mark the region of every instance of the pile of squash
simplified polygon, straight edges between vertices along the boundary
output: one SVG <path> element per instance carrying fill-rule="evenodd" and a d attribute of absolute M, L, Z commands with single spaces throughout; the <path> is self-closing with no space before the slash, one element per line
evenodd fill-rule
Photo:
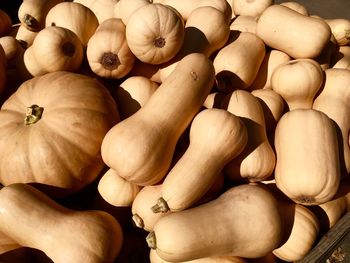
<path fill-rule="evenodd" d="M 345 18 L 328 19 L 312 14 L 301 4 L 293 1 L 278 4 L 271 0 L 73 0 L 23 0 L 18 10 L 19 23 L 13 23 L 6 11 L 0 10 L 0 246 L 0 262 L 110 263 L 149 262 L 153 263 L 180 262 L 203 263 L 293 262 L 303 259 L 322 237 L 350 208 L 350 20 Z"/>

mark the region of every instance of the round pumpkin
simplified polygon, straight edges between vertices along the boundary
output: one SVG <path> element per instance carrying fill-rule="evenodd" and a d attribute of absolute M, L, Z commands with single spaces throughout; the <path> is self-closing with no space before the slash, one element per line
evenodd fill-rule
<path fill-rule="evenodd" d="M 61 195 L 78 191 L 91 182 L 97 177 L 104 166 L 100 153 L 101 142 L 108 130 L 119 121 L 119 115 L 116 104 L 106 88 L 96 80 L 90 77 L 70 72 L 58 71 L 24 81 L 16 92 L 4 102 L 0 111 L 0 149 L 1 153 L 0 160 L 0 183 L 6 186 L 12 183 L 38 183 L 46 193 L 48 189 L 52 195 Z"/>

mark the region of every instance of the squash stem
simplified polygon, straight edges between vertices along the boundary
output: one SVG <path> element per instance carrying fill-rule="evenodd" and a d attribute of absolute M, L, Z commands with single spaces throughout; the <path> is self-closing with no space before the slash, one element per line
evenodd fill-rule
<path fill-rule="evenodd" d="M 137 214 L 133 214 L 132 216 L 132 220 L 135 226 L 139 228 L 143 228 L 144 227 L 144 223 L 141 217 Z"/>
<path fill-rule="evenodd" d="M 27 107 L 26 115 L 24 120 L 24 124 L 26 125 L 30 125 L 35 123 L 39 121 L 41 119 L 43 112 L 44 108 L 34 104 L 33 106 Z"/>
<path fill-rule="evenodd" d="M 28 29 L 36 31 L 37 29 L 38 31 L 39 25 L 39 24 L 37 20 L 32 16 L 28 14 L 25 14 L 23 18 L 24 22 Z"/>
<path fill-rule="evenodd" d="M 156 205 L 152 206 L 151 209 L 154 213 L 155 213 L 164 212 L 162 213 L 169 211 L 170 209 L 166 201 L 161 197 L 157 200 L 157 201 Z"/>
<path fill-rule="evenodd" d="M 146 236 L 146 241 L 148 245 L 148 247 L 152 249 L 156 249 L 156 238 L 155 233 L 156 232 L 152 231 Z"/>

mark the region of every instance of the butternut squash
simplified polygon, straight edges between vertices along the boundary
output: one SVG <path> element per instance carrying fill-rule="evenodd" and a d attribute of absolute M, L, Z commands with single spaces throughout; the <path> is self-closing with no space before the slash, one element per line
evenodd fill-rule
<path fill-rule="evenodd" d="M 285 6 L 292 9 L 293 10 L 303 15 L 308 16 L 309 16 L 309 13 L 307 9 L 302 3 L 294 1 L 288 1 L 280 3 L 280 5 Z"/>
<path fill-rule="evenodd" d="M 214 79 L 214 68 L 212 63 L 204 54 L 194 53 L 185 57 L 179 62 L 174 70 L 171 74 L 158 88 L 144 106 L 131 116 L 111 128 L 104 138 L 102 144 L 101 151 L 104 162 L 126 180 L 143 186 L 159 182 L 165 175 L 170 165 L 174 152 L 176 144 L 180 136 L 185 130 L 200 108 L 213 85 Z"/>
<path fill-rule="evenodd" d="M 230 34 L 229 24 L 226 20 L 225 15 L 216 8 L 209 6 L 203 6 L 195 9 L 188 18 L 185 25 L 185 33 L 182 47 L 178 52 L 176 56 L 168 62 L 160 66 L 159 73 L 160 81 L 164 81 L 173 70 L 181 59 L 191 53 L 202 53 L 209 57 L 216 51 L 222 48 L 226 43 Z M 206 16 L 206 20 L 202 18 Z"/>
<path fill-rule="evenodd" d="M 153 0 L 153 3 L 160 3 L 166 5 L 171 6 L 177 10 L 181 15 L 186 22 L 188 19 L 192 14 L 191 14 L 195 9 L 206 6 L 208 7 L 212 7 L 218 10 L 224 14 L 226 23 L 228 23 L 231 19 L 232 15 L 232 11 L 231 7 L 226 0 L 187 0 L 186 2 L 174 0 Z"/>
<path fill-rule="evenodd" d="M 220 172 L 228 162 L 241 153 L 247 143 L 248 135 L 246 128 L 240 118 L 223 109 L 205 109 L 196 115 L 193 120 L 190 129 L 190 144 L 185 152 L 167 174 L 162 184 L 161 196 L 152 208 L 153 212 L 180 211 L 189 208 L 197 202 L 208 190 L 220 174 Z"/>
<path fill-rule="evenodd" d="M 216 76 L 217 88 L 221 91 L 228 93 L 236 89 L 247 89 L 253 82 L 256 76 L 265 56 L 265 43 L 255 34 L 247 32 L 238 32 L 236 37 L 228 44 L 219 50 L 214 59 L 213 62 L 215 68 Z"/>
<path fill-rule="evenodd" d="M 242 153 L 227 164 L 224 169 L 225 174 L 231 179 L 240 181 L 241 179 L 247 180 L 252 182 L 261 181 L 271 176 L 275 166 L 276 159 L 274 151 L 267 137 L 266 127 L 264 113 L 262 106 L 257 97 L 245 90 L 236 90 L 226 96 L 226 99 L 223 103 L 223 107 L 227 109 L 228 111 L 241 118 L 247 129 L 248 133 L 248 142 Z"/>
<path fill-rule="evenodd" d="M 272 0 L 259 0 L 261 1 L 253 0 L 230 0 L 232 3 L 232 8 L 233 12 L 236 16 L 243 15 L 255 17 L 259 17 L 264 10 L 268 7 L 274 3 L 274 1 Z"/>
<path fill-rule="evenodd" d="M 38 33 L 31 46 L 25 50 L 25 53 L 33 53 L 24 55 L 25 57 L 29 56 L 33 58 L 34 62 L 34 66 L 29 64 L 33 62 L 29 59 L 24 59 L 24 64 L 31 76 L 38 76 L 49 72 L 62 71 L 69 71 L 73 72 L 77 70 L 82 63 L 84 56 L 83 47 L 81 42 L 75 33 L 66 28 L 55 26 L 51 26 L 43 29 Z"/>
<path fill-rule="evenodd" d="M 25 184 L 13 184 L 0 189 L 0 213 L 1 231 L 20 245 L 37 249 L 42 251 L 55 262 L 59 263 L 78 262 L 113 262 L 120 251 L 123 239 L 123 233 L 119 222 L 111 215 L 103 211 L 94 210 L 84 211 L 75 211 L 62 206 L 32 186 Z"/>
<path fill-rule="evenodd" d="M 283 115 L 277 124 L 274 137 L 277 160 L 275 170 L 275 178 L 277 187 L 287 196 L 295 202 L 304 205 L 316 205 L 324 203 L 332 199 L 336 193 L 338 189 L 341 176 L 338 141 L 336 127 L 332 120 L 323 112 L 313 109 L 297 109 L 287 112 Z"/>
<path fill-rule="evenodd" d="M 278 203 L 274 196 L 263 186 L 251 184 L 244 184 L 229 189 L 217 198 L 207 203 L 162 217 L 155 225 L 153 231 L 149 233 L 146 239 L 150 247 L 156 250 L 158 256 L 167 261 L 187 261 L 205 257 L 228 256 L 236 256 L 250 258 L 255 258 L 264 256 L 274 249 L 278 247 L 282 240 L 283 222 L 278 209 Z M 265 238 L 260 239 L 256 239 L 257 234 Z"/>
<path fill-rule="evenodd" d="M 285 110 L 285 102 L 281 95 L 280 95 L 272 89 L 258 89 L 252 91 L 251 94 L 258 98 L 262 106 L 264 112 L 264 116 L 267 134 L 273 134 L 278 121 L 282 116 Z"/>
<path fill-rule="evenodd" d="M 56 5 L 60 3 L 64 2 L 64 0 L 23 0 L 18 9 L 18 18 L 22 25 L 26 27 L 30 31 L 38 32 L 45 27 L 45 22 L 46 16 L 50 9 Z"/>
<path fill-rule="evenodd" d="M 132 183 L 128 182 L 119 176 L 116 172 L 109 168 L 103 175 L 99 181 L 97 188 L 99 193 L 104 200 L 110 204 L 114 206 L 127 206 L 131 207 L 132 203 L 134 200 L 137 194 L 141 189 L 141 187 Z"/>
<path fill-rule="evenodd" d="M 271 88 L 283 97 L 288 106 L 289 110 L 300 108 L 312 108 L 314 98 L 320 89 L 324 81 L 324 73 L 320 65 L 314 59 L 295 59 L 280 65 L 273 71 L 271 78 Z"/>
<path fill-rule="evenodd" d="M 117 18 L 111 18 L 106 20 L 105 20 L 97 27 L 95 32 L 89 39 L 87 44 L 86 55 L 91 70 L 97 75 L 103 78 L 119 79 L 127 75 L 131 70 L 135 61 L 135 56 L 131 51 L 126 40 L 125 31 L 125 26 L 121 19 Z"/>
<path fill-rule="evenodd" d="M 341 46 L 345 46 L 350 44 L 350 20 L 345 18 L 334 18 L 332 19 L 325 19 L 325 22 L 330 26 L 332 34 L 333 34 L 335 38 L 338 45 Z"/>
<path fill-rule="evenodd" d="M 32 45 L 33 42 L 38 33 L 39 32 L 34 32 L 27 29 L 24 25 L 20 24 L 14 34 L 15 38 L 20 42 L 25 49 Z"/>
<path fill-rule="evenodd" d="M 126 25 L 126 30 L 125 32 L 127 44 L 134 55 L 140 60 L 146 63 L 155 64 L 161 64 L 167 62 L 175 56 L 181 47 L 184 39 L 184 22 L 180 14 L 172 8 L 168 6 L 154 3 L 143 6 L 139 8 L 130 16 Z"/>
<path fill-rule="evenodd" d="M 293 58 L 314 58 L 319 55 L 328 42 L 331 36 L 331 30 L 327 23 L 322 19 L 314 17 L 302 15 L 296 11 L 284 6 L 278 4 L 274 4 L 265 9 L 259 18 L 257 25 L 257 35 L 270 47 L 283 51 Z"/>
<path fill-rule="evenodd" d="M 325 83 L 323 88 L 319 95 L 315 99 L 312 108 L 324 113 L 336 123 L 337 129 L 340 129 L 338 136 L 338 141 L 340 149 L 341 170 L 344 176 L 350 172 L 350 151 L 349 140 L 350 122 L 347 120 L 350 113 L 350 108 L 348 105 L 348 100 L 350 95 L 349 91 L 350 77 L 350 71 L 346 69 L 327 69 L 325 72 Z"/>
<path fill-rule="evenodd" d="M 13 36 L 8 35 L 10 36 L 6 36 L 0 37 L 0 44 L 4 50 L 6 59 L 6 67 L 9 68 L 14 68 L 17 63 L 18 60 L 24 52 L 24 48 L 21 44 L 19 40 L 18 40 Z"/>
<path fill-rule="evenodd" d="M 159 219 L 171 213 L 170 209 L 168 212 L 160 213 L 154 213 L 150 208 L 156 203 L 158 199 L 161 194 L 161 184 L 157 184 L 155 185 L 150 185 L 143 187 L 140 191 L 136 196 L 131 206 L 132 218 L 134 225 L 139 228 L 143 228 L 144 230 L 149 232 L 152 231 L 155 224 Z"/>
<path fill-rule="evenodd" d="M 213 91 L 215 92 L 210 93 L 207 97 L 203 104 L 204 107 L 207 108 L 220 108 L 223 102 L 222 102 L 226 96 L 226 94 L 222 92 L 218 91 Z"/>
<path fill-rule="evenodd" d="M 132 76 L 125 79 L 116 89 L 115 96 L 116 94 L 116 99 L 121 120 L 128 118 L 136 112 L 147 103 L 148 100 L 153 94 L 159 86 L 159 84 L 153 81 L 146 77 L 140 76 Z"/>
<path fill-rule="evenodd" d="M 245 32 L 249 32 L 255 34 L 256 34 L 257 18 L 252 16 L 244 15 L 239 15 L 234 18 L 230 24 L 230 28 L 231 34 L 235 34 L 236 33 L 235 31 Z"/>
<path fill-rule="evenodd" d="M 95 14 L 87 7 L 79 3 L 73 2 L 63 2 L 56 5 L 50 9 L 46 16 L 45 23 L 45 27 L 52 26 L 56 26 L 63 27 L 69 29 L 75 33 L 78 37 L 82 43 L 84 47 L 86 47 L 89 39 L 94 33 L 97 28 L 99 24 L 98 20 Z"/>
<path fill-rule="evenodd" d="M 271 76 L 274 71 L 278 66 L 287 62 L 291 60 L 291 59 L 287 54 L 282 51 L 274 49 L 271 49 L 266 51 L 265 56 L 261 64 L 258 72 L 252 84 L 250 85 L 249 90 L 266 89 L 271 89 Z"/>
<path fill-rule="evenodd" d="M 337 68 L 350 69 L 350 46 L 340 46 L 338 51 L 334 56 L 333 60 L 334 60 L 332 67 L 333 68 Z"/>

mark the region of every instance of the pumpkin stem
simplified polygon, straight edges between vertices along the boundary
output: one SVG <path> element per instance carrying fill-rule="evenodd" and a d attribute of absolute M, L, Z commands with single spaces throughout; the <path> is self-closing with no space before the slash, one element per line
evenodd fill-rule
<path fill-rule="evenodd" d="M 148 245 L 148 247 L 152 249 L 156 249 L 156 238 L 155 233 L 156 232 L 152 231 L 146 236 L 146 241 Z"/>
<path fill-rule="evenodd" d="M 71 57 L 73 56 L 75 52 L 75 48 L 74 44 L 73 44 L 70 42 L 65 42 L 62 46 L 62 51 L 64 54 L 65 55 Z"/>
<path fill-rule="evenodd" d="M 159 37 L 155 39 L 154 42 L 154 46 L 160 48 L 164 47 L 166 43 L 165 39 L 163 37 Z"/>
<path fill-rule="evenodd" d="M 119 59 L 117 55 L 111 52 L 106 52 L 108 53 L 103 53 L 102 57 L 101 58 L 100 62 L 105 69 L 109 70 L 113 70 L 115 69 L 121 64 Z"/>
<path fill-rule="evenodd" d="M 24 124 L 26 125 L 30 125 L 35 123 L 39 121 L 41 119 L 43 112 L 44 108 L 34 104 L 33 106 L 27 107 L 26 115 L 24 120 Z"/>
<path fill-rule="evenodd" d="M 144 227 L 144 223 L 141 217 L 137 214 L 133 214 L 132 216 L 132 220 L 135 226 L 139 228 L 143 228 Z"/>
<path fill-rule="evenodd" d="M 157 200 L 157 204 L 151 207 L 151 209 L 154 213 L 165 212 L 169 211 L 170 210 L 168 205 L 166 201 L 161 197 Z"/>
<path fill-rule="evenodd" d="M 29 28 L 27 29 L 36 30 L 39 28 L 39 24 L 37 20 L 32 16 L 28 14 L 25 14 L 23 18 L 25 25 Z"/>

